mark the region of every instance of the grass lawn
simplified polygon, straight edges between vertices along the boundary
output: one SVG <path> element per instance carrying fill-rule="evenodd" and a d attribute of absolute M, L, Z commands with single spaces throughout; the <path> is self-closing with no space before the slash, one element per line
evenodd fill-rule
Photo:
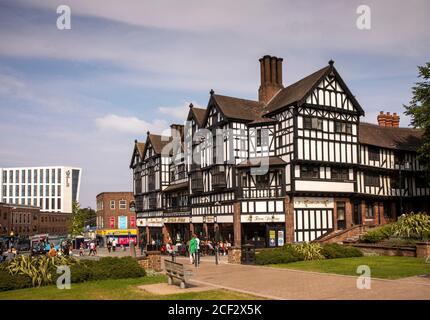
<path fill-rule="evenodd" d="M 261 299 L 261 298 L 236 292 L 225 290 L 213 290 L 201 292 L 193 292 L 170 295 L 155 295 L 147 293 L 137 288 L 140 285 L 158 283 L 167 281 L 164 275 L 130 279 L 123 279 L 96 281 L 74 284 L 72 284 L 70 290 L 60 290 L 55 286 L 49 286 L 37 288 L 32 288 L 9 291 L 0 292 L 0 300 L 10 299 L 11 300 L 127 300 L 205 300 L 236 300 Z"/>
<path fill-rule="evenodd" d="M 366 256 L 362 257 L 319 260 L 294 262 L 294 263 L 271 265 L 273 267 L 297 269 L 298 270 L 331 273 L 357 276 L 356 270 L 359 265 L 366 265 L 370 267 L 371 271 L 371 276 L 376 278 L 395 279 L 426 274 L 430 274 L 430 264 L 425 263 L 425 259 L 412 257 L 382 256 Z"/>

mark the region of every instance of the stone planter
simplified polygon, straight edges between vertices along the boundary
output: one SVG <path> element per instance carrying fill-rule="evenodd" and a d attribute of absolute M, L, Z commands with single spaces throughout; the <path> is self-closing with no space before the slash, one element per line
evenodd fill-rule
<path fill-rule="evenodd" d="M 161 252 L 159 251 L 151 251 L 147 252 L 145 257 L 141 256 L 136 258 L 141 267 L 145 269 L 151 269 L 157 272 L 158 272 L 162 271 L 161 264 Z"/>
<path fill-rule="evenodd" d="M 235 246 L 233 247 L 231 247 L 228 251 L 228 263 L 237 264 L 241 264 L 241 247 Z"/>
<path fill-rule="evenodd" d="M 425 258 L 430 257 L 430 242 L 419 242 L 417 243 L 416 244 L 416 257 L 423 258 Z"/>

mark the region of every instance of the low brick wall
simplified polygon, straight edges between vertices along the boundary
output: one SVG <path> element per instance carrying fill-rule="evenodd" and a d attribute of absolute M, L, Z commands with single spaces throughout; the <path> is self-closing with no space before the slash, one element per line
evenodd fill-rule
<path fill-rule="evenodd" d="M 360 249 L 363 253 L 380 255 L 381 256 L 403 256 L 416 257 L 416 247 L 412 246 L 404 247 L 395 247 L 379 245 L 359 243 L 352 244 L 347 244 Z"/>
<path fill-rule="evenodd" d="M 137 259 L 140 265 L 141 266 L 145 269 L 151 269 L 158 272 L 162 271 L 161 264 L 161 255 L 160 251 L 151 251 L 147 252 L 145 257 L 137 257 Z"/>
<path fill-rule="evenodd" d="M 237 264 L 241 264 L 241 247 L 230 247 L 228 251 L 228 263 Z"/>
<path fill-rule="evenodd" d="M 430 257 L 430 242 L 418 242 L 420 243 L 416 243 L 416 257 L 425 258 Z"/>

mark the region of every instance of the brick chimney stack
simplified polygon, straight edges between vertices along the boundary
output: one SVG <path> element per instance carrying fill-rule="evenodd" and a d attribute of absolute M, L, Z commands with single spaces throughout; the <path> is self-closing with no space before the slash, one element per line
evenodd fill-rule
<path fill-rule="evenodd" d="M 277 92 L 283 88 L 282 79 L 282 63 L 283 59 L 272 56 L 266 55 L 259 59 L 260 63 L 261 79 L 261 83 L 259 89 L 259 102 L 267 103 Z"/>
<path fill-rule="evenodd" d="M 182 140 L 184 133 L 184 125 L 176 124 L 172 124 L 170 125 L 171 131 L 171 135 L 173 138 L 178 137 L 180 137 Z"/>
<path fill-rule="evenodd" d="M 398 113 L 393 113 L 392 120 L 392 126 L 398 128 L 400 123 L 400 117 L 396 114 Z"/>
<path fill-rule="evenodd" d="M 392 127 L 392 116 L 389 111 L 388 113 L 387 111 L 386 116 L 386 127 Z"/>
<path fill-rule="evenodd" d="M 379 113 L 377 117 L 378 125 L 381 126 L 386 126 L 386 116 L 383 111 L 380 111 L 380 115 Z"/>
<path fill-rule="evenodd" d="M 380 115 L 379 113 L 377 117 L 378 125 L 381 126 L 390 127 L 394 127 L 398 128 L 400 123 L 400 116 L 395 113 L 394 112 L 392 116 L 389 111 L 386 114 L 382 111 L 380 111 Z"/>

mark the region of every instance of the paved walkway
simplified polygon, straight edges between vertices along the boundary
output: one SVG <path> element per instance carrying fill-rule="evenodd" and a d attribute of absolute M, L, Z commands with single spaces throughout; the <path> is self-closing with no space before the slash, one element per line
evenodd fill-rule
<path fill-rule="evenodd" d="M 335 299 L 358 300 L 368 299 L 373 300 L 396 299 L 421 299 L 430 300 L 430 283 L 427 278 L 415 277 L 398 280 L 371 279 L 371 289 L 357 289 L 356 283 L 357 277 L 291 270 L 286 269 L 256 266 L 236 265 L 226 263 L 226 257 L 222 257 L 220 265 L 215 265 L 214 257 L 203 257 L 200 267 L 196 269 L 186 258 L 178 257 L 177 262 L 184 263 L 186 267 L 191 273 L 189 280 L 195 284 L 218 287 L 261 296 L 271 299 L 311 299 L 324 300 Z"/>

